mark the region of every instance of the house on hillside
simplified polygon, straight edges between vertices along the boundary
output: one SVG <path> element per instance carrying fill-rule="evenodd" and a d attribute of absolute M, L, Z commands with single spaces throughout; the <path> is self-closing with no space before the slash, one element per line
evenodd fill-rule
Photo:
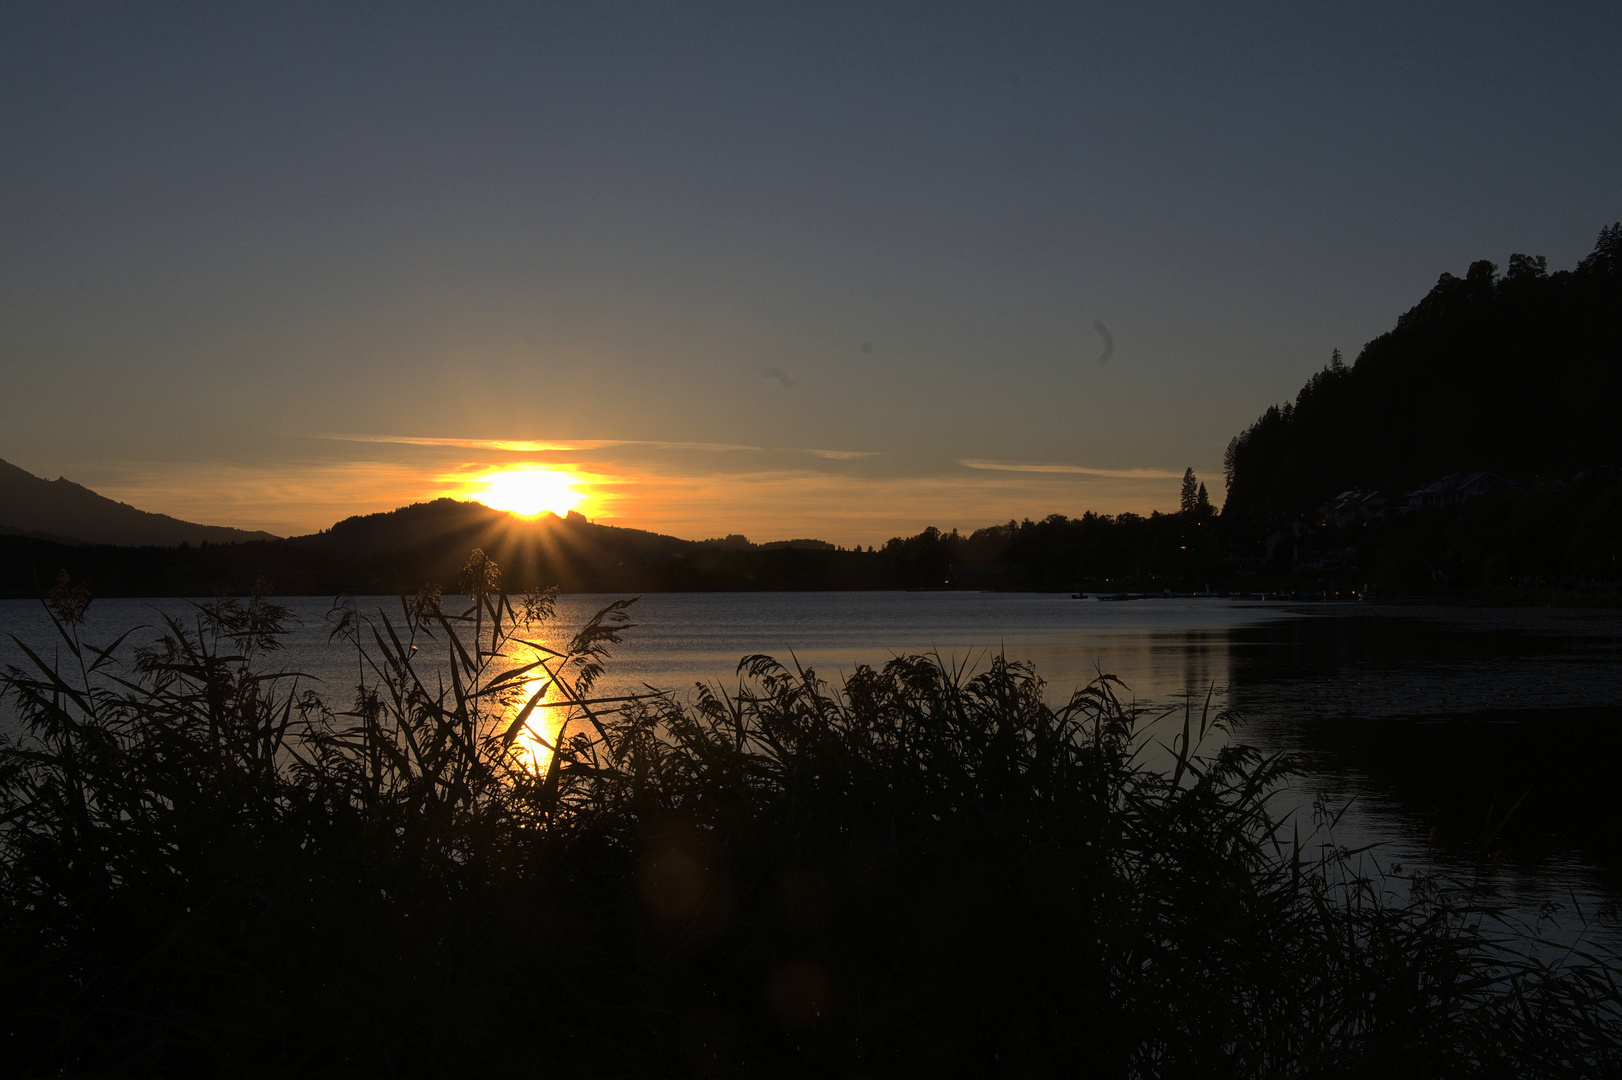
<path fill-rule="evenodd" d="M 1293 560 L 1299 542 L 1304 537 L 1316 535 L 1319 529 L 1302 518 L 1294 518 L 1282 523 L 1264 539 L 1264 559 L 1270 562 L 1277 558 L 1280 546 L 1284 546 Z"/>
<path fill-rule="evenodd" d="M 1283 523 L 1264 539 L 1265 562 L 1286 562 L 1290 569 L 1296 572 L 1319 572 L 1340 570 L 1356 565 L 1358 556 L 1357 545 L 1338 545 L 1332 543 L 1332 535 L 1323 531 L 1323 526 L 1309 522 L 1301 518 L 1296 518 Z"/>
<path fill-rule="evenodd" d="M 1404 512 L 1417 510 L 1460 505 L 1466 502 L 1484 495 L 1494 486 L 1508 484 L 1504 479 L 1486 471 L 1450 474 L 1433 483 L 1408 493 L 1405 498 Z"/>
<path fill-rule="evenodd" d="M 1296 573 L 1311 572 L 1332 572 L 1355 568 L 1358 560 L 1358 548 L 1354 545 L 1317 547 L 1313 545 L 1305 545 L 1298 549 L 1298 554 L 1291 564 L 1291 569 Z"/>
<path fill-rule="evenodd" d="M 1344 529 L 1352 525 L 1382 517 L 1390 505 L 1390 499 L 1380 493 L 1353 489 L 1341 493 L 1321 506 L 1319 512 L 1321 525 Z"/>

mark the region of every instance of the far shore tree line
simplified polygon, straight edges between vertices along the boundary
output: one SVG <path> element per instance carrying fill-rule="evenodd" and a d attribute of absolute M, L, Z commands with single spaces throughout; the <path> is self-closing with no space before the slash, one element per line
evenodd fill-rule
<path fill-rule="evenodd" d="M 1496 486 L 1471 502 L 1405 513 L 1396 510 L 1340 525 L 1312 514 L 1276 519 L 1264 534 L 1248 519 L 1216 511 L 1196 488 L 1190 507 L 1173 513 L 1050 515 L 961 532 L 932 527 L 867 550 L 817 546 L 763 546 L 685 541 L 573 519 L 553 522 L 549 533 L 502 527 L 503 516 L 475 504 L 426 505 L 443 529 L 431 541 L 408 535 L 347 548 L 340 542 L 303 546 L 280 541 L 170 548 L 73 547 L 20 537 L 0 537 L 0 589 L 12 597 L 42 597 L 63 571 L 98 595 L 131 596 L 245 594 L 262 578 L 280 595 L 411 594 L 429 584 L 454 593 L 462 557 L 475 545 L 490 553 L 514 589 L 553 583 L 570 592 L 769 591 L 852 589 L 950 589 L 1084 592 L 1361 591 L 1374 584 L 1389 592 L 1614 590 L 1622 525 L 1622 472 L 1606 469 L 1559 481 Z"/>

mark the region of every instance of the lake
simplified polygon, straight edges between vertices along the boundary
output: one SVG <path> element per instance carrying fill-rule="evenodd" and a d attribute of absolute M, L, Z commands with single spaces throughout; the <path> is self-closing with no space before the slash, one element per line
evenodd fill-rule
<path fill-rule="evenodd" d="M 1350 804 L 1335 836 L 1343 845 L 1375 844 L 1378 861 L 1489 882 L 1523 913 L 1548 911 L 1564 934 L 1588 911 L 1622 897 L 1622 814 L 1615 797 L 1615 762 L 1622 747 L 1622 613 L 1571 610 L 1240 602 L 1217 599 L 1080 600 L 1056 594 L 861 592 L 649 594 L 632 606 L 635 625 L 615 654 L 601 690 L 627 693 L 647 685 L 686 694 L 697 681 L 736 687 L 739 657 L 762 652 L 802 664 L 835 683 L 858 664 L 879 665 L 893 656 L 925 652 L 978 669 L 998 652 L 1032 663 L 1056 703 L 1103 671 L 1120 678 L 1151 715 L 1190 701 L 1234 708 L 1246 718 L 1235 736 L 1264 750 L 1298 754 L 1305 771 L 1278 804 L 1308 821 L 1314 805 L 1336 811 Z M 328 643 L 327 599 L 282 598 L 299 619 L 276 663 L 306 674 L 329 699 L 345 703 L 353 693 L 354 651 Z M 82 636 L 94 642 L 190 609 L 185 601 L 108 599 L 93 603 Z M 0 630 L 51 650 L 50 622 L 37 602 L 0 600 Z M 543 640 L 562 641 L 612 596 L 565 595 Z M 398 598 L 358 598 L 361 609 L 400 615 Z M 20 663 L 23 656 L 9 638 L 0 638 L 0 664 Z M 1151 743 L 1171 734 L 1150 729 Z"/>

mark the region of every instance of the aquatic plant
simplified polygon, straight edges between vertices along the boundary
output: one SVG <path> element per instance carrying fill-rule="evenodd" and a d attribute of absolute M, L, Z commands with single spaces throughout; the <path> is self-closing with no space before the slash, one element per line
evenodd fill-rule
<path fill-rule="evenodd" d="M 289 613 L 262 596 L 201 605 L 140 650 L 82 642 L 74 619 L 57 617 L 61 663 L 36 650 L 2 684 L 23 733 L 0 750 L 0 1032 L 8 1062 L 27 1075 L 752 1075 L 1602 1075 L 1622 1068 L 1616 965 L 1600 955 L 1543 953 L 1479 895 L 1380 876 L 1364 855 L 1325 845 L 1271 806 L 1291 762 L 1211 735 L 1235 718 L 1189 705 L 1164 770 L 1145 763 L 1146 728 L 1106 674 L 1055 708 L 1031 668 L 998 656 L 979 674 L 936 657 L 903 657 L 830 686 L 813 671 L 757 654 L 740 661 L 736 684 L 676 694 L 596 695 L 611 649 L 629 627 L 629 600 L 609 605 L 566 641 L 547 627 L 549 597 L 507 598 L 487 560 L 473 560 L 470 610 L 449 616 L 436 593 L 403 600 L 398 618 L 336 608 L 333 645 L 355 650 L 356 694 L 346 706 L 327 702 L 273 660 Z M 543 708 L 566 714 L 538 757 L 519 752 L 520 733 Z"/>

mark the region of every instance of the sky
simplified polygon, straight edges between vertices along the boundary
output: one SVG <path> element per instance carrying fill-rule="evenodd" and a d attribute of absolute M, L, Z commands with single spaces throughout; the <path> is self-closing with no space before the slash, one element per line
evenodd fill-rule
<path fill-rule="evenodd" d="M 1524 251 L 1569 269 L 1622 211 L 1622 11 L 1616 4 L 1121 5 L 921 4 L 15 4 L 0 13 L 0 459 L 184 519 L 294 534 L 439 495 L 477 497 L 492 470 L 563 471 L 588 518 L 688 537 L 821 538 L 845 545 L 1029 517 L 1175 509 L 1184 468 L 1193 467 L 1220 505 L 1226 443 L 1341 350 L 1350 358 L 1422 297 L 1440 274 Z"/>

